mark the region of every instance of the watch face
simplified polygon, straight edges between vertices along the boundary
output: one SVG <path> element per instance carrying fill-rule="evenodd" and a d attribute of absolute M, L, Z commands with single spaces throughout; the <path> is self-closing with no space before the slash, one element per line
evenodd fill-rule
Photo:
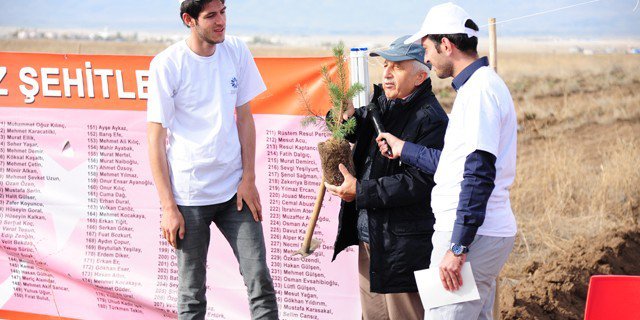
<path fill-rule="evenodd" d="M 465 246 L 458 244 L 452 244 L 451 249 L 452 252 L 457 256 L 461 255 L 467 252 L 467 248 Z"/>

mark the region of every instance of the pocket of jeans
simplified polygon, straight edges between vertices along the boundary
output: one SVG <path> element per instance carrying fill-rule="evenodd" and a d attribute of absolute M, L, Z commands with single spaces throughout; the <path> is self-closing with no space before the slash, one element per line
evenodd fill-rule
<path fill-rule="evenodd" d="M 209 226 L 202 217 L 202 207 L 179 206 L 180 213 L 181 213 L 185 222 L 184 232 L 184 239 L 179 239 L 178 235 L 176 235 L 179 249 L 184 251 L 193 249 L 203 245 L 207 237 L 202 233 L 208 230 Z"/>

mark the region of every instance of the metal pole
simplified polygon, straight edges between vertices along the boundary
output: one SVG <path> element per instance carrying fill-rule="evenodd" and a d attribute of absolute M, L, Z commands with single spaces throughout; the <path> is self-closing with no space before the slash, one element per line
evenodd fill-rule
<path fill-rule="evenodd" d="M 370 83 L 368 65 L 368 49 L 363 47 L 358 48 L 350 48 L 350 66 L 351 84 L 358 83 L 364 86 L 365 89 L 357 95 L 353 97 L 353 104 L 355 108 L 367 105 L 369 100 L 370 90 Z"/>
<path fill-rule="evenodd" d="M 350 63 L 349 67 L 350 71 L 350 81 L 351 85 L 359 82 L 359 63 L 361 65 L 359 48 L 350 48 Z M 361 101 L 360 95 L 353 96 L 352 102 L 355 108 L 361 107 L 361 106 L 365 105 L 365 101 Z"/>
<path fill-rule="evenodd" d="M 364 86 L 364 90 L 358 94 L 361 102 L 361 106 L 367 105 L 369 101 L 370 88 L 370 84 L 368 62 L 368 48 L 364 47 L 360 47 L 359 53 L 360 53 L 359 57 L 358 74 L 358 82 Z"/>

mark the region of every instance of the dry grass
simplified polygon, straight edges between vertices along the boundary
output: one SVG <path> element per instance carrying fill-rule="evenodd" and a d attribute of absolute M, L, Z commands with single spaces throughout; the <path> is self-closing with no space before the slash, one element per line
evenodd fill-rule
<path fill-rule="evenodd" d="M 538 73 L 525 74 L 517 71 L 509 72 L 510 64 L 505 66 L 505 79 L 511 89 L 516 105 L 520 122 L 538 130 L 544 127 L 554 126 L 555 130 L 547 133 L 553 134 L 593 123 L 611 123 L 621 120 L 637 119 L 640 114 L 640 95 L 634 94 L 640 82 L 640 57 L 624 55 L 583 56 L 577 55 L 553 55 L 547 58 L 547 64 L 541 63 L 542 66 L 551 64 L 552 68 L 540 67 Z"/>
<path fill-rule="evenodd" d="M 547 262 L 555 258 L 558 252 L 570 250 L 575 241 L 588 242 L 594 235 L 624 226 L 637 226 L 639 222 L 640 180 L 640 96 L 637 92 L 640 84 L 640 57 L 627 55 L 602 55 L 588 56 L 564 54 L 548 54 L 506 53 L 499 56 L 499 71 L 511 89 L 518 115 L 520 129 L 519 136 L 517 177 L 512 189 L 512 203 L 520 227 L 515 248 L 502 276 L 518 281 L 526 275 L 525 268 L 534 261 Z M 14 41 L 1 40 L 0 51 L 63 52 L 68 53 L 155 54 L 167 45 L 152 44 Z M 295 48 L 251 47 L 255 56 L 304 56 L 331 55 L 327 49 Z M 434 90 L 446 109 L 451 107 L 455 94 L 450 86 L 450 80 L 433 79 Z M 370 59 L 372 82 L 381 82 L 380 59 Z"/>
<path fill-rule="evenodd" d="M 518 156 L 517 178 L 511 193 L 512 204 L 518 220 L 519 232 L 513 254 L 503 273 L 506 277 L 514 279 L 522 278 L 525 274 L 522 270 L 534 261 L 545 263 L 554 259 L 556 252 L 570 251 L 575 241 L 586 241 L 597 234 L 627 226 L 638 224 L 638 213 L 640 174 L 637 160 L 640 155 L 639 127 L 636 122 L 635 127 L 627 126 L 618 131 L 614 128 L 595 126 L 589 129 L 601 132 L 582 132 L 576 135 L 566 133 L 547 140 L 539 140 L 521 146 Z M 591 137 L 594 133 L 602 134 L 604 130 L 611 130 L 606 139 Z"/>

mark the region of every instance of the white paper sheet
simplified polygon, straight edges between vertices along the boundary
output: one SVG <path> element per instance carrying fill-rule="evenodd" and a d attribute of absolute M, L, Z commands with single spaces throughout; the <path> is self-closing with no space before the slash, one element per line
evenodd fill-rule
<path fill-rule="evenodd" d="M 462 268 L 462 272 L 463 284 L 460 289 L 452 292 L 445 290 L 441 282 L 438 269 L 429 269 L 419 270 L 414 272 L 421 300 L 425 309 L 426 310 L 437 307 L 451 304 L 480 299 L 476 284 L 473 275 L 470 262 L 466 262 Z"/>

